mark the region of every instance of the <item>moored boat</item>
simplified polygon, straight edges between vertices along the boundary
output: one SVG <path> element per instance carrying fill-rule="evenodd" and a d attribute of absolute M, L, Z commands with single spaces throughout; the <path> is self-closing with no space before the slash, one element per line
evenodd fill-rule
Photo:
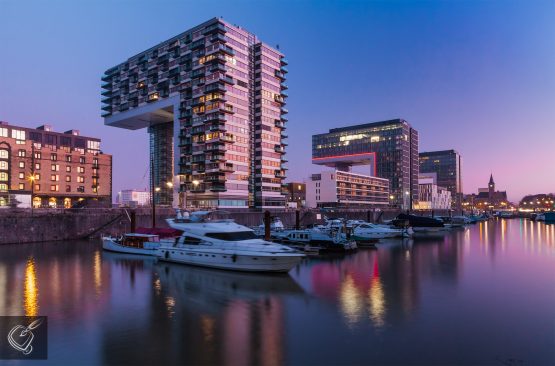
<path fill-rule="evenodd" d="M 241 271 L 260 272 L 287 272 L 300 262 L 304 255 L 298 251 L 284 245 L 265 241 L 257 237 L 252 230 L 227 219 L 220 219 L 214 216 L 215 212 L 197 212 L 189 218 L 182 219 L 178 218 L 165 220 L 172 229 L 180 230 L 183 234 L 171 243 L 163 243 L 157 250 L 156 254 L 160 260 L 213 268 Z"/>
<path fill-rule="evenodd" d="M 122 253 L 142 255 L 149 255 L 153 256 L 156 255 L 156 251 L 161 245 L 159 235 L 134 233 L 129 233 L 118 238 L 110 236 L 102 237 L 103 249 L 105 250 Z"/>

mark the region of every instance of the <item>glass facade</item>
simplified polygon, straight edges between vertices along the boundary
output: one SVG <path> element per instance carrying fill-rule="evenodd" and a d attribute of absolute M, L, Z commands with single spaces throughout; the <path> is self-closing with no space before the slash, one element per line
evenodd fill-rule
<path fill-rule="evenodd" d="M 460 208 L 462 201 L 462 193 L 463 189 L 462 182 L 462 159 L 459 153 L 454 150 L 445 150 L 441 151 L 424 152 L 419 154 L 420 173 L 436 173 L 438 186 L 444 187 L 451 192 L 452 202 L 453 208 Z"/>
<path fill-rule="evenodd" d="M 401 119 L 391 120 L 332 129 L 327 133 L 312 136 L 312 160 L 314 164 L 333 166 L 343 170 L 346 166 L 361 165 L 368 161 L 366 154 L 373 153 L 375 158 L 373 172 L 375 176 L 389 179 L 390 203 L 394 206 L 406 209 L 411 209 L 418 199 L 418 132 L 411 127 L 409 123 Z"/>

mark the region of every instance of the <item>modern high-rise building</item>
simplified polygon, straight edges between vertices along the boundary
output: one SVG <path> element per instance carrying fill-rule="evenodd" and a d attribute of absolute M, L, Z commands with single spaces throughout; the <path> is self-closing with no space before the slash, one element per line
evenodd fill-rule
<path fill-rule="evenodd" d="M 120 191 L 117 195 L 116 202 L 122 206 L 147 206 L 151 204 L 151 192 L 143 190 L 127 189 Z"/>
<path fill-rule="evenodd" d="M 439 151 L 423 152 L 419 154 L 420 168 L 420 173 L 436 173 L 437 177 L 437 185 L 447 188 L 451 193 L 453 208 L 460 208 L 463 197 L 462 170 L 462 159 L 459 153 L 454 150 L 443 150 Z"/>
<path fill-rule="evenodd" d="M 253 34 L 218 18 L 214 18 L 134 56 L 122 63 L 107 70 L 102 78 L 103 116 L 106 125 L 134 130 L 149 128 L 152 175 L 155 188 L 160 188 L 155 195 L 155 203 L 194 207 L 245 208 L 249 207 L 266 208 L 285 207 L 285 195 L 281 192 L 286 169 L 285 148 L 287 144 L 285 130 L 286 115 L 285 102 L 287 87 L 284 83 L 287 63 L 282 53 L 262 42 Z"/>
<path fill-rule="evenodd" d="M 353 165 L 369 165 L 369 175 L 389 179 L 390 204 L 404 209 L 412 209 L 418 199 L 418 132 L 406 121 L 402 119 L 390 120 L 332 129 L 328 133 L 313 135 L 312 140 L 312 163 L 332 167 L 340 170 L 349 171 Z"/>
<path fill-rule="evenodd" d="M 437 173 L 420 173 L 419 178 L 419 202 L 415 209 L 424 210 L 436 210 L 434 209 L 449 210 L 452 206 L 452 201 L 451 192 L 444 187 L 438 186 L 437 181 Z"/>
<path fill-rule="evenodd" d="M 100 139 L 91 137 L 81 136 L 77 130 L 70 130 L 63 133 L 53 131 L 51 126 L 43 125 L 35 129 L 13 125 L 0 121 L 0 206 L 17 206 L 16 201 L 27 201 L 25 206 L 63 208 L 86 205 L 93 201 L 98 205 L 111 206 L 112 176 L 112 155 L 104 154 L 100 149 Z"/>

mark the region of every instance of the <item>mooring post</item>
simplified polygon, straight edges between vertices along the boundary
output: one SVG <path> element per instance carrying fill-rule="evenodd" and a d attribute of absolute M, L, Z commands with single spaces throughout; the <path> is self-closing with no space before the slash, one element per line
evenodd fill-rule
<path fill-rule="evenodd" d="M 270 213 L 269 211 L 265 211 L 264 214 L 264 239 L 268 241 L 270 240 L 270 232 L 271 218 Z"/>
<path fill-rule="evenodd" d="M 136 214 L 135 210 L 131 210 L 130 215 L 130 232 L 133 233 L 136 231 Z"/>
<path fill-rule="evenodd" d="M 296 230 L 300 230 L 300 211 L 298 210 L 296 210 L 295 215 L 295 228 Z"/>

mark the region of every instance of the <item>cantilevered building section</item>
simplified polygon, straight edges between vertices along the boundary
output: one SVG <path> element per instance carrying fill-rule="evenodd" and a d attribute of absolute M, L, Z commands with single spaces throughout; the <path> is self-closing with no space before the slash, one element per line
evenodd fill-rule
<path fill-rule="evenodd" d="M 268 208 L 285 207 L 285 198 L 282 188 L 286 168 L 285 161 L 286 85 L 284 85 L 287 62 L 281 52 L 266 45 L 253 34 L 215 18 L 132 57 L 125 62 L 106 71 L 103 77 L 103 115 L 106 125 L 134 130 L 144 128 L 151 134 L 150 145 L 154 185 L 161 189 L 154 195 L 157 203 L 193 207 L 245 208 L 249 207 Z"/>
<path fill-rule="evenodd" d="M 419 170 L 418 151 L 418 133 L 407 121 L 400 119 L 390 120 L 332 129 L 327 133 L 312 136 L 312 160 L 314 164 L 324 165 L 345 171 L 350 171 L 352 165 L 369 165 L 369 175 L 389 179 L 390 204 L 405 209 L 412 209 L 418 199 L 418 174 Z"/>

